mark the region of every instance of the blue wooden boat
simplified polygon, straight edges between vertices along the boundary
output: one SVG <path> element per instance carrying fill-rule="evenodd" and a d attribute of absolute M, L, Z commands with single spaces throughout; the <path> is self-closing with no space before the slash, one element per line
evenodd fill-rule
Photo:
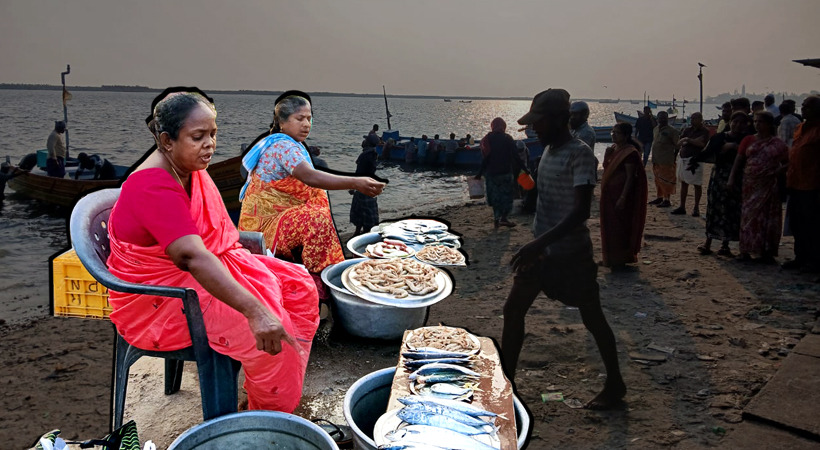
<path fill-rule="evenodd" d="M 443 167 L 466 168 L 477 168 L 481 166 L 482 157 L 480 147 L 478 143 L 463 149 L 457 150 L 453 161 L 447 162 L 445 151 L 439 151 L 434 160 L 423 152 L 419 152 L 414 164 Z M 409 141 L 411 137 L 400 136 L 398 131 L 390 130 L 382 133 L 382 141 L 385 142 L 389 139 L 393 139 L 396 145 L 391 149 L 388 156 L 384 158 L 382 145 L 375 147 L 380 160 L 402 163 L 406 162 L 404 145 Z M 530 164 L 543 154 L 543 147 L 537 139 L 529 138 L 523 140 L 528 149 Z M 450 139 L 440 139 L 440 145 L 444 146 Z M 415 138 L 416 143 L 422 138 Z"/>

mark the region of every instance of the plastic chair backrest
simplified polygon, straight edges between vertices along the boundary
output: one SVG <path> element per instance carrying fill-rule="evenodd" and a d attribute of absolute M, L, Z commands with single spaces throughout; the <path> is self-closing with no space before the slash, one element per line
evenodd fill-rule
<path fill-rule="evenodd" d="M 111 274 L 106 265 L 107 258 L 110 252 L 110 246 L 108 230 L 108 220 L 112 209 L 120 194 L 120 188 L 98 190 L 86 195 L 77 202 L 71 214 L 69 229 L 72 244 L 78 257 L 91 276 L 108 288 L 121 292 L 183 298 L 186 294 L 185 288 L 163 286 L 143 285 L 123 281 Z"/>

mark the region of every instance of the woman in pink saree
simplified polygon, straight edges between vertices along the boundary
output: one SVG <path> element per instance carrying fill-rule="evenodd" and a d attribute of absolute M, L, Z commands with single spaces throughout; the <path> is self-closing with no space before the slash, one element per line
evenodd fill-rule
<path fill-rule="evenodd" d="M 753 254 L 760 257 L 757 261 L 768 264 L 775 263 L 782 229 L 782 201 L 778 178 L 786 173 L 788 161 L 788 146 L 775 135 L 774 118 L 771 113 L 765 111 L 754 114 L 754 125 L 757 133 L 742 139 L 729 179 L 729 186 L 733 186 L 737 176 L 742 172 L 742 198 L 740 232 L 740 260 L 750 260 Z"/>
<path fill-rule="evenodd" d="M 206 171 L 215 149 L 216 135 L 215 108 L 203 95 L 186 92 L 171 94 L 157 103 L 149 125 L 158 145 L 127 179 L 109 220 L 111 252 L 108 262 L 111 272 L 123 280 L 143 284 L 168 285 L 194 288 L 198 293 L 210 345 L 213 349 L 242 362 L 249 408 L 292 412 L 299 403 L 305 370 L 313 336 L 318 325 L 318 298 L 315 285 L 305 268 L 271 258 L 252 254 L 238 244 L 238 232 L 231 222 L 217 188 Z M 125 340 L 139 348 L 171 351 L 190 346 L 190 338 L 180 300 L 110 291 L 111 319 Z"/>

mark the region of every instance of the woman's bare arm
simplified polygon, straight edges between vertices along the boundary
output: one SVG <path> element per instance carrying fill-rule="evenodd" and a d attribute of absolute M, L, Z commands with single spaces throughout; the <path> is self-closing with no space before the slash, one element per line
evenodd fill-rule
<path fill-rule="evenodd" d="M 284 328 L 278 318 L 250 292 L 237 282 L 216 256 L 206 248 L 200 236 L 196 235 L 186 235 L 172 242 L 166 249 L 166 253 L 180 270 L 189 272 L 203 288 L 218 299 L 245 316 L 252 332 L 256 339 L 258 349 L 274 355 L 282 350 L 281 341 L 286 341 L 298 351 L 302 350 Z"/>

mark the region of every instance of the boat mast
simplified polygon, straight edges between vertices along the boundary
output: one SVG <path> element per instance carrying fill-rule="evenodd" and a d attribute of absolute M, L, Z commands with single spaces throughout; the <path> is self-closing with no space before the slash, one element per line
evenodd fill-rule
<path fill-rule="evenodd" d="M 390 122 L 390 117 L 392 116 L 389 111 L 388 106 L 385 86 L 383 85 L 384 100 L 385 102 L 386 116 L 388 128 L 388 130 L 392 130 L 392 128 Z"/>
<path fill-rule="evenodd" d="M 70 73 L 70 65 L 67 65 L 66 71 L 61 72 L 62 90 L 63 109 L 64 115 L 64 121 L 66 125 L 65 135 L 66 157 L 66 161 L 69 156 L 69 130 L 67 116 L 67 91 L 65 85 L 65 76 Z"/>

